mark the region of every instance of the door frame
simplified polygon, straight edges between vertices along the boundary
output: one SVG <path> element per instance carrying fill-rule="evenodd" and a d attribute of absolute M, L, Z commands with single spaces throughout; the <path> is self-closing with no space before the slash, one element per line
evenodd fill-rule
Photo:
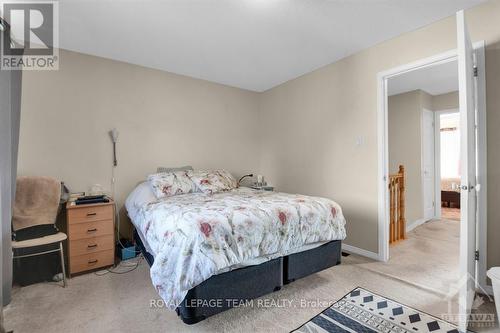
<path fill-rule="evenodd" d="M 413 71 L 446 63 L 457 60 L 457 50 L 453 49 L 439 54 L 377 73 L 377 93 L 378 97 L 377 110 L 377 136 L 378 160 L 378 261 L 389 261 L 389 194 L 387 183 L 389 174 L 388 167 L 388 104 L 387 83 L 390 78 Z M 478 98 L 477 159 L 477 183 L 482 185 L 477 197 L 478 214 L 477 221 L 477 245 L 480 253 L 477 265 L 477 281 L 480 287 L 492 294 L 492 287 L 487 285 L 486 271 L 487 245 L 487 164 L 486 141 L 486 103 L 485 56 L 485 42 L 481 41 L 473 44 L 476 55 L 478 74 L 477 82 L 479 91 Z"/>
<path fill-rule="evenodd" d="M 420 174 L 421 176 L 422 196 L 422 213 L 423 211 L 422 222 L 424 223 L 436 217 L 437 200 L 436 199 L 436 150 L 435 115 L 434 111 L 426 108 L 422 108 L 421 111 L 421 170 Z M 429 220 L 425 216 L 425 197 L 424 184 L 425 180 L 424 171 L 425 166 L 424 165 L 424 115 L 425 111 L 432 112 L 433 128 L 433 146 L 434 154 L 433 176 L 434 180 L 432 185 L 434 192 L 434 199 L 433 215 Z"/>
<path fill-rule="evenodd" d="M 460 112 L 459 108 L 452 108 L 450 109 L 446 109 L 434 111 L 435 115 L 434 124 L 435 122 L 435 197 L 436 203 L 435 212 L 436 218 L 440 219 L 442 215 L 441 204 L 441 181 L 440 183 L 441 175 L 441 151 L 440 122 L 440 116 L 446 114 L 458 113 Z"/>

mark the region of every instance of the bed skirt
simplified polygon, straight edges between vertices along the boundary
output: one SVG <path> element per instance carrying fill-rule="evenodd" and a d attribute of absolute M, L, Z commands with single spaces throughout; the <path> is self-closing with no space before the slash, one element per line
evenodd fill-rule
<path fill-rule="evenodd" d="M 284 284 L 287 284 L 301 278 L 323 270 L 341 263 L 341 240 L 336 241 L 332 241 L 313 249 L 293 254 L 283 257 L 284 261 L 284 277 L 283 275 Z"/>
<path fill-rule="evenodd" d="M 194 324 L 216 314 L 234 307 L 245 305 L 246 301 L 254 299 L 281 289 L 282 285 L 341 263 L 341 240 L 335 240 L 313 249 L 282 257 L 257 265 L 244 267 L 224 273 L 213 276 L 199 285 L 191 289 L 176 310 L 183 322 L 187 324 Z M 146 251 L 145 247 L 136 231 L 134 229 L 134 237 L 136 244 L 140 247 L 147 262 L 151 266 L 154 261 L 154 257 Z"/>

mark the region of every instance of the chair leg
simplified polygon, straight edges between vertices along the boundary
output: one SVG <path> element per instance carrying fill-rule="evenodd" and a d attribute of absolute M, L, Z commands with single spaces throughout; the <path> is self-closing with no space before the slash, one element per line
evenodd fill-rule
<path fill-rule="evenodd" d="M 65 266 L 64 255 L 63 246 L 62 242 L 59 243 L 60 247 L 60 254 L 62 270 L 63 278 L 63 286 L 66 287 L 66 273 Z"/>

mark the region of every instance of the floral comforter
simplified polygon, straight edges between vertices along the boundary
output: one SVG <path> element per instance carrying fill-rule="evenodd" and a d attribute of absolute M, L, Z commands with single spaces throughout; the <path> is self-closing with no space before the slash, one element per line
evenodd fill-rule
<path fill-rule="evenodd" d="M 340 206 L 329 199 L 299 195 L 254 190 L 247 188 L 239 188 L 231 191 L 212 194 L 194 193 L 169 197 L 144 204 L 134 216 L 133 223 L 143 234 L 156 256 L 150 272 L 153 283 L 159 294 L 172 309 L 182 301 L 189 290 L 217 273 L 253 258 L 264 257 L 271 259 L 293 253 L 295 249 L 305 245 L 323 241 L 340 240 L 346 238 L 345 221 Z"/>

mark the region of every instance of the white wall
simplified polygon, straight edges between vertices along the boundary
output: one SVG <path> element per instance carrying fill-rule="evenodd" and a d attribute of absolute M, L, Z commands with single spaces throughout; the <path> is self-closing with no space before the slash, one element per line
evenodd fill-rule
<path fill-rule="evenodd" d="M 452 109 L 458 109 L 459 107 L 459 98 L 458 91 L 454 91 L 456 92 L 452 92 L 445 94 L 434 96 L 432 99 L 432 109 L 435 111 L 447 110 Z"/>
<path fill-rule="evenodd" d="M 450 131 L 440 131 L 440 146 L 441 178 L 460 178 L 460 125 L 459 127 L 460 119 L 460 115 L 457 111 L 457 113 L 440 114 L 440 125 L 441 129 L 446 128 L 456 128 L 456 130 Z"/>

